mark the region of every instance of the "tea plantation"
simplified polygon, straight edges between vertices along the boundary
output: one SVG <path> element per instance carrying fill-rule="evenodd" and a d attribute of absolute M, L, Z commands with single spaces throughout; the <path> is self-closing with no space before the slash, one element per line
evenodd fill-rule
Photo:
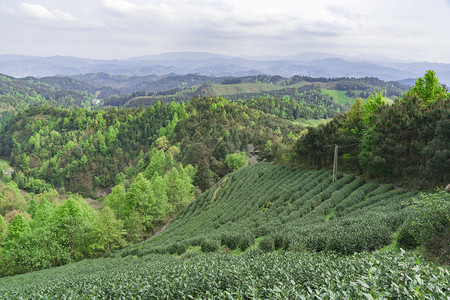
<path fill-rule="evenodd" d="M 179 213 L 162 233 L 140 244 L 108 254 L 104 258 L 83 261 L 57 268 L 0 279 L 0 299 L 235 299 L 449 299 L 450 271 L 448 267 L 426 262 L 414 253 L 377 250 L 392 243 L 396 232 L 411 212 L 409 202 L 417 193 L 395 188 L 391 185 L 381 185 L 377 182 L 367 183 L 361 178 L 340 175 L 337 183 L 331 183 L 331 174 L 327 171 L 308 171 L 260 163 L 239 170 L 227 176 Z"/>
<path fill-rule="evenodd" d="M 132 255 L 141 256 L 152 253 L 175 253 L 182 254 L 189 246 L 201 246 L 206 250 L 214 251 L 220 246 L 225 246 L 232 250 L 237 249 L 246 250 L 258 239 L 260 250 L 267 251 L 280 249 L 298 251 L 306 250 L 317 251 L 327 250 L 343 254 L 374 250 L 390 244 L 394 234 L 407 217 L 409 209 L 405 203 L 418 193 L 395 188 L 391 185 L 381 185 L 377 183 L 366 184 L 364 179 L 341 175 L 337 183 L 331 183 L 332 177 L 330 171 L 304 171 L 292 168 L 260 163 L 239 170 L 229 175 L 179 213 L 163 233 L 145 242 L 113 254 L 113 257 Z"/>
<path fill-rule="evenodd" d="M 445 299 L 449 292 L 449 270 L 441 267 L 437 268 L 420 261 L 414 255 L 403 253 L 365 253 L 346 256 L 335 254 L 322 254 L 307 252 L 300 253 L 288 252 L 280 253 L 274 252 L 265 254 L 259 253 L 236 256 L 220 254 L 199 254 L 192 257 L 184 256 L 180 258 L 167 255 L 149 255 L 141 258 L 130 256 L 124 258 L 88 260 L 50 270 L 45 270 L 9 278 L 3 278 L 0 282 L 0 298 L 5 299 L 212 299 L 398 299 Z"/>

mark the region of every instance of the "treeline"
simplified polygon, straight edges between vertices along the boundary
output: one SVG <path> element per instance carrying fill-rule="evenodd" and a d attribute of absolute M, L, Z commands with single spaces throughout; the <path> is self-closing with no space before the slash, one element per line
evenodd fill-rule
<path fill-rule="evenodd" d="M 339 162 L 343 167 L 367 173 L 375 177 L 400 180 L 404 178 L 428 186 L 447 183 L 450 179 L 450 107 L 449 94 L 439 83 L 433 71 L 428 71 L 423 78 L 419 79 L 410 91 L 406 93 L 391 105 L 384 103 L 381 94 L 369 97 L 364 104 L 361 99 L 357 99 L 349 111 L 323 126 L 316 128 L 310 128 L 307 134 L 297 141 L 294 147 L 294 151 L 299 161 L 316 165 L 320 167 L 332 164 L 334 152 L 334 145 L 340 146 L 339 155 Z"/>
<path fill-rule="evenodd" d="M 334 83 L 332 86 L 334 89 L 342 91 L 348 91 L 361 90 L 360 98 L 366 98 L 372 93 L 383 92 L 384 96 L 388 97 L 393 96 L 401 96 L 405 91 L 408 87 L 398 82 L 392 81 L 384 81 L 374 77 L 354 78 L 348 78 L 344 77 L 338 78 L 314 78 L 306 76 L 301 76 L 297 75 L 284 82 L 284 84 L 289 85 L 304 81 L 309 82 Z"/>

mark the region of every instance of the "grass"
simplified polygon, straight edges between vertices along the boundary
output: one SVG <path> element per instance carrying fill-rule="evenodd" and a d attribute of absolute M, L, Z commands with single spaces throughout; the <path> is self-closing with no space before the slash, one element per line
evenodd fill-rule
<path fill-rule="evenodd" d="M 279 90 L 287 87 L 266 83 L 261 83 L 257 84 L 249 83 L 242 83 L 240 84 L 229 84 L 225 85 L 217 84 L 213 84 L 214 94 L 222 96 L 228 95 L 232 95 L 244 93 L 256 93 L 261 92 Z"/>
<path fill-rule="evenodd" d="M 322 89 L 322 94 L 326 94 L 330 96 L 334 99 L 334 101 L 340 104 L 344 105 L 348 103 L 353 103 L 354 99 L 354 98 L 347 97 L 345 94 L 347 92 L 345 91 L 330 90 Z"/>
<path fill-rule="evenodd" d="M 400 252 L 401 250 L 398 245 L 396 240 L 395 239 L 392 243 L 383 247 L 376 251 L 381 253 L 386 252 Z"/>
<path fill-rule="evenodd" d="M 294 123 L 299 124 L 306 127 L 308 126 L 312 127 L 316 127 L 322 124 L 324 124 L 332 120 L 332 118 L 328 118 L 330 119 L 298 119 L 294 121 Z"/>
<path fill-rule="evenodd" d="M 328 221 L 336 215 L 336 211 L 335 208 L 333 208 L 330 213 L 328 213 L 325 217 L 325 221 Z"/>

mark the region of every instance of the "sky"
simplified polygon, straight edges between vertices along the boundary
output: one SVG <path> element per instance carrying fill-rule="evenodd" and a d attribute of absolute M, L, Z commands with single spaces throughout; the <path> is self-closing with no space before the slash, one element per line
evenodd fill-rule
<path fill-rule="evenodd" d="M 63 0 L 0 0 L 0 54 L 18 54 L 44 56 L 58 55 L 102 59 L 119 59 L 170 52 L 186 51 L 209 52 L 235 56 L 249 56 L 272 55 L 287 56 L 309 51 L 315 51 L 354 56 L 379 56 L 402 60 L 450 63 L 450 0 L 307 0 L 165 0 L 79 0 L 73 1 Z"/>

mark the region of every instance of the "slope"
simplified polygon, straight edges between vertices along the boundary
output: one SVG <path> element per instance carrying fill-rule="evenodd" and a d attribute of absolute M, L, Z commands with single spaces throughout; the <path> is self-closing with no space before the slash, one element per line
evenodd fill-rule
<path fill-rule="evenodd" d="M 201 246 L 204 241 L 214 241 L 233 250 L 239 247 L 243 250 L 254 243 L 255 238 L 265 237 L 272 242 L 271 248 L 299 251 L 304 250 L 320 251 L 325 250 L 346 254 L 364 251 L 371 251 L 389 244 L 393 241 L 393 234 L 404 221 L 409 210 L 401 206 L 402 202 L 413 197 L 418 192 L 396 189 L 391 185 L 380 185 L 376 183 L 365 183 L 365 179 L 352 176 L 343 176 L 335 183 L 331 184 L 331 172 L 322 170 L 316 171 L 305 171 L 289 167 L 273 166 L 267 163 L 260 163 L 239 170 L 229 175 L 179 213 L 163 233 L 143 243 L 123 250 L 112 255 L 143 255 L 149 253 L 161 253 L 174 252 L 178 248 L 185 248 L 191 246 Z"/>
<path fill-rule="evenodd" d="M 229 175 L 179 213 L 163 233 L 139 245 L 100 259 L 84 261 L 59 268 L 0 279 L 0 298 L 109 298 L 118 299 L 141 298 L 153 299 L 166 298 L 211 298 L 218 297 L 226 299 L 245 298 L 350 298 L 375 297 L 420 299 L 424 297 L 441 298 L 448 294 L 450 273 L 447 267 L 438 267 L 423 261 L 412 253 L 374 252 L 346 256 L 326 251 L 322 253 L 297 251 L 302 249 L 319 250 L 324 249 L 347 253 L 364 250 L 373 250 L 391 242 L 393 233 L 409 212 L 400 203 L 417 193 L 394 189 L 391 185 L 365 184 L 363 179 L 342 175 L 336 184 L 330 184 L 330 174 L 326 171 L 307 171 L 261 163 L 237 170 Z M 201 245 L 203 251 L 217 251 L 220 242 L 230 248 L 233 244 L 242 246 L 243 237 L 252 236 L 259 241 L 261 251 L 269 251 L 279 247 L 295 251 L 264 253 L 255 249 L 243 255 L 226 255 L 218 253 L 199 254 L 194 246 Z M 183 255 L 179 257 L 152 253 L 178 252 Z M 184 246 L 192 246 L 187 253 L 179 250 Z M 272 240 L 272 248 L 260 245 Z"/>

